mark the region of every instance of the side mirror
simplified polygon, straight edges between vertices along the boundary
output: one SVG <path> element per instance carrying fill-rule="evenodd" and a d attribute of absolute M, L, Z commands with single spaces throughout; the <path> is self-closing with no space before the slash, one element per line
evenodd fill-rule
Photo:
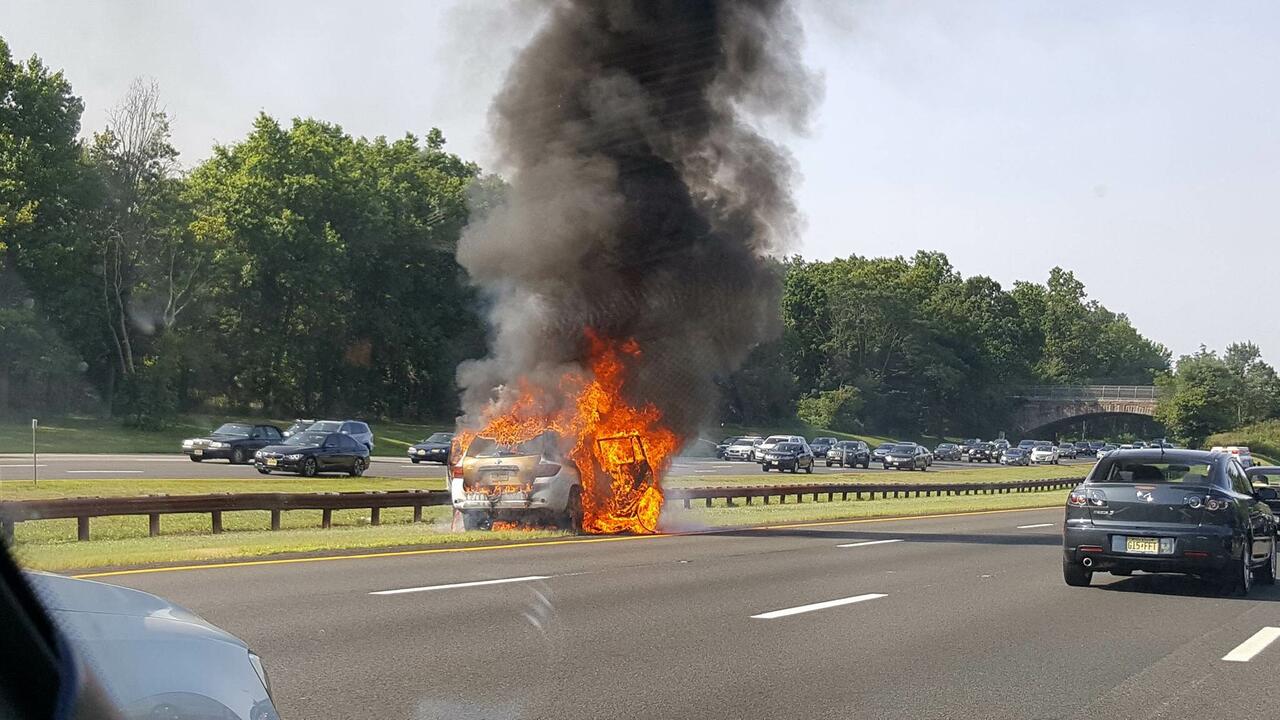
<path fill-rule="evenodd" d="M 1254 497 L 1260 500 L 1265 501 L 1277 500 L 1280 499 L 1280 492 L 1278 492 L 1276 488 L 1266 486 L 1254 488 Z"/>

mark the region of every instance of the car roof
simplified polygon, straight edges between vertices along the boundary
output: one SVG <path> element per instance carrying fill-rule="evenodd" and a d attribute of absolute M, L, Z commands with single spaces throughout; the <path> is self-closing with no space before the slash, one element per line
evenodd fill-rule
<path fill-rule="evenodd" d="M 1119 449 L 1108 454 L 1107 459 L 1130 462 L 1163 463 L 1215 463 L 1225 455 L 1223 453 L 1199 450 L 1175 449 L 1145 448 Z"/>

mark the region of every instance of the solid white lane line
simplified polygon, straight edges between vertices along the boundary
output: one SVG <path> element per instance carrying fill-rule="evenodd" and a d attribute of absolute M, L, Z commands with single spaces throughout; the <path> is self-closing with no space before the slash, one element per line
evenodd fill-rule
<path fill-rule="evenodd" d="M 892 543 L 902 542 L 902 539 L 887 539 L 883 540 L 879 540 L 858 542 L 845 544 L 836 545 L 837 548 L 848 548 L 859 547 Z"/>
<path fill-rule="evenodd" d="M 72 474 L 140 474 L 144 471 L 138 470 L 125 470 L 66 470 L 65 472 Z"/>
<path fill-rule="evenodd" d="M 1280 627 L 1264 627 L 1225 656 L 1221 660 L 1232 662 L 1248 662 L 1280 637 Z"/>
<path fill-rule="evenodd" d="M 1016 526 L 1016 529 L 1030 529 L 1046 527 L 1052 527 L 1056 525 L 1056 523 L 1038 523 L 1036 524 L 1032 524 Z"/>
<path fill-rule="evenodd" d="M 427 586 L 369 592 L 370 595 L 392 595 L 450 589 L 464 588 L 493 585 L 524 582 L 547 579 L 551 576 L 535 576 L 508 578 Z"/>
<path fill-rule="evenodd" d="M 6 464 L 0 465 L 0 468 L 30 468 L 33 466 L 29 463 L 25 464 Z M 39 464 L 34 467 L 40 468 L 48 466 L 44 464 Z"/>
<path fill-rule="evenodd" d="M 767 612 L 751 616 L 754 619 L 764 619 L 769 620 L 856 603 L 882 598 L 887 594 L 871 593 L 856 596 L 806 605 Z"/>

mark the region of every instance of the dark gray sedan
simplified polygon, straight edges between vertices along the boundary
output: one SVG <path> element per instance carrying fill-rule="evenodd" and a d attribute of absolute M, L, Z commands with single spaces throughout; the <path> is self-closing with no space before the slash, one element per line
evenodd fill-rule
<path fill-rule="evenodd" d="M 1277 522 L 1272 510 L 1252 485 L 1239 461 L 1228 453 L 1184 450 L 1139 449 L 1113 451 L 1100 459 L 1084 482 L 1069 494 L 1063 538 L 1063 574 L 1067 585 L 1088 586 L 1094 572 L 1105 571 L 1124 576 L 1136 571 L 1190 574 L 1219 582 L 1225 590 L 1247 594 L 1255 581 L 1274 585 L 1277 572 Z"/>

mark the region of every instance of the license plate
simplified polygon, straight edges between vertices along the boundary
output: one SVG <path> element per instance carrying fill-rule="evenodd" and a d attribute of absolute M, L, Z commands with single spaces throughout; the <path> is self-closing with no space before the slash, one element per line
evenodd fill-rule
<path fill-rule="evenodd" d="M 495 485 L 505 483 L 509 483 L 514 480 L 514 473 L 507 471 L 500 471 L 498 472 L 491 472 L 486 474 L 486 479 L 490 484 Z"/>
<path fill-rule="evenodd" d="M 278 459 L 269 459 L 266 461 L 266 465 L 269 466 L 273 467 L 278 465 Z"/>
<path fill-rule="evenodd" d="M 193 455 L 196 456 L 202 456 L 203 454 L 203 449 L 197 448 L 193 450 Z"/>
<path fill-rule="evenodd" d="M 1126 553 L 1145 554 L 1159 554 L 1159 538 L 1137 537 L 1127 537 L 1125 547 Z"/>

